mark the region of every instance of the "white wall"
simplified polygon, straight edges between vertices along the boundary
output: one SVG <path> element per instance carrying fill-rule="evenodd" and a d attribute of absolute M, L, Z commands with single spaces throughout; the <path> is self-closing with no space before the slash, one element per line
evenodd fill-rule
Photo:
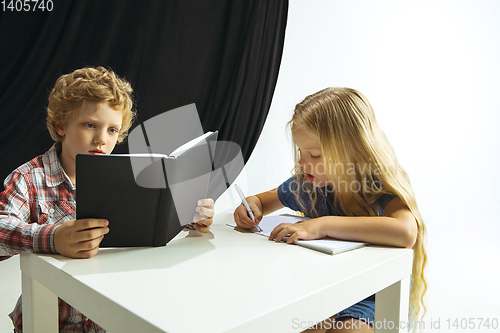
<path fill-rule="evenodd" d="M 307 95 L 329 86 L 345 86 L 355 88 L 364 93 L 371 102 L 381 125 L 392 144 L 400 161 L 410 175 L 419 206 L 428 230 L 428 257 L 427 280 L 429 284 L 424 332 L 500 332 L 500 328 L 471 329 L 451 326 L 455 320 L 474 318 L 500 318 L 500 289 L 496 283 L 500 253 L 496 242 L 500 232 L 498 212 L 500 179 L 497 174 L 500 162 L 500 131 L 494 131 L 500 122 L 500 105 L 498 97 L 500 90 L 500 1 L 458 1 L 317 1 L 291 0 L 283 59 L 270 113 L 260 140 L 243 173 L 236 182 L 242 183 L 247 196 L 275 187 L 288 177 L 292 163 L 290 143 L 284 134 L 285 123 L 290 119 L 294 105 Z M 217 208 L 226 209 L 222 199 Z"/>

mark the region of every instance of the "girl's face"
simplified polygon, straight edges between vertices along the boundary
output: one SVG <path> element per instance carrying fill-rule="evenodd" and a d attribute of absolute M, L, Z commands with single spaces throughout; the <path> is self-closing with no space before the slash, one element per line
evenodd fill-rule
<path fill-rule="evenodd" d="M 327 185 L 328 179 L 326 171 L 325 163 L 321 148 L 320 143 L 318 138 L 309 134 L 302 127 L 297 129 L 292 129 L 292 134 L 293 140 L 299 149 L 300 153 L 300 157 L 299 164 L 306 175 L 308 181 L 312 182 L 316 187 L 323 187 Z"/>

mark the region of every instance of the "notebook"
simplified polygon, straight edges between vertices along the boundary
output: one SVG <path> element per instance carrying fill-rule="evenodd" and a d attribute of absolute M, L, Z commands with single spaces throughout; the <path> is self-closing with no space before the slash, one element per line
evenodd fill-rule
<path fill-rule="evenodd" d="M 326 253 L 332 255 L 350 251 L 368 245 L 368 243 L 339 240 L 328 237 L 327 238 L 315 240 L 298 240 L 294 241 L 294 244 L 311 249 Z M 282 223 L 295 223 L 308 220 L 310 218 L 286 214 L 278 215 L 265 216 L 259 224 L 260 230 L 257 228 L 246 230 L 263 236 L 269 237 L 275 227 Z M 227 225 L 240 229 L 234 222 Z M 287 241 L 289 237 L 284 237 L 283 241 Z"/>

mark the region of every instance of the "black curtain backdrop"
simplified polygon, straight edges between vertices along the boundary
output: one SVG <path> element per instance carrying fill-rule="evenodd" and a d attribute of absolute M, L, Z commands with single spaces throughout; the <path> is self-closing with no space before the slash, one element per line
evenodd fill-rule
<path fill-rule="evenodd" d="M 232 141 L 240 145 L 245 162 L 250 155 L 262 130 L 271 102 L 278 74 L 282 54 L 288 7 L 288 0 L 259 1 L 243 0 L 54 0 L 52 12 L 38 10 L 28 12 L 0 11 L 0 177 L 3 191 L 3 179 L 18 166 L 49 149 L 53 142 L 45 126 L 45 110 L 50 92 L 58 76 L 86 66 L 102 66 L 113 69 L 116 73 L 130 81 L 135 91 L 136 107 L 139 116 L 132 128 L 152 117 L 169 110 L 192 103 L 196 103 L 204 131 L 219 129 L 219 140 Z M 115 148 L 114 153 L 128 153 L 128 146 L 126 142 Z"/>

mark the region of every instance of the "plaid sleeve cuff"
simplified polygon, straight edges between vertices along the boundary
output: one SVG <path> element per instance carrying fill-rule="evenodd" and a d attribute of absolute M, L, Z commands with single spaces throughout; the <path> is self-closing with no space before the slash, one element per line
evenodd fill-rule
<path fill-rule="evenodd" d="M 59 225 L 49 224 L 44 224 L 37 229 L 33 235 L 33 251 L 37 253 L 57 253 L 55 249 L 54 241 L 54 237 L 55 231 Z"/>

